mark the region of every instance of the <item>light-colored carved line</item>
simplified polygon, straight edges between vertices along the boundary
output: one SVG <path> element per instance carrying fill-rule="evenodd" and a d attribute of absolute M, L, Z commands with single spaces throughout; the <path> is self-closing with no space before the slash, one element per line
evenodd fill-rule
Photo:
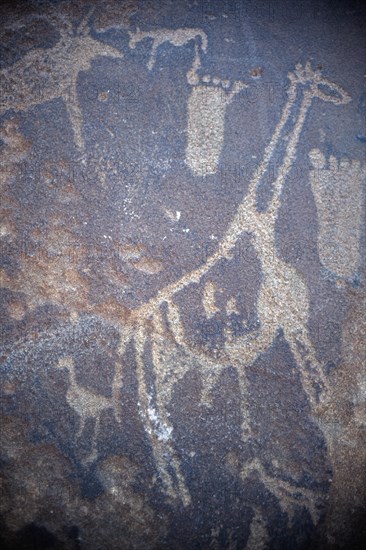
<path fill-rule="evenodd" d="M 244 480 L 250 476 L 253 472 L 257 474 L 259 479 L 265 486 L 268 490 L 278 498 L 281 509 L 288 514 L 290 525 L 295 513 L 294 506 L 305 506 L 308 510 L 311 516 L 312 521 L 315 526 L 318 522 L 320 517 L 320 511 L 317 507 L 317 502 L 320 496 L 319 492 L 307 489 L 303 487 L 299 487 L 281 479 L 267 474 L 259 459 L 255 459 L 241 470 L 241 478 Z"/>
<path fill-rule="evenodd" d="M 328 395 L 329 385 L 325 376 L 321 365 L 316 356 L 315 351 L 307 333 L 306 327 L 303 327 L 303 330 L 296 333 L 287 331 L 285 333 L 286 339 L 290 345 L 296 361 L 300 369 L 300 374 L 304 388 L 310 401 L 313 411 L 316 411 L 318 402 L 318 391 L 322 397 L 322 402 L 326 401 Z M 304 349 L 300 352 L 300 346 Z"/>
<path fill-rule="evenodd" d="M 216 252 L 208 258 L 205 264 L 184 276 L 179 280 L 167 286 L 145 304 L 133 312 L 133 315 L 137 317 L 149 315 L 158 307 L 163 303 L 168 301 L 171 297 L 191 283 L 199 283 L 203 275 L 208 271 L 221 259 L 228 256 L 236 244 L 243 229 L 243 216 L 245 216 L 248 206 L 255 206 L 255 194 L 258 183 L 267 170 L 269 162 L 274 153 L 276 145 L 280 137 L 282 130 L 288 119 L 293 105 L 296 98 L 296 85 L 292 84 L 289 91 L 289 98 L 285 106 L 279 123 L 268 146 L 265 151 L 263 160 L 256 172 L 249 186 L 248 195 L 248 199 L 245 197 L 239 206 L 236 214 Z"/>
<path fill-rule="evenodd" d="M 66 393 L 66 400 L 69 406 L 75 410 L 79 418 L 79 427 L 76 436 L 77 441 L 81 436 L 85 426 L 86 420 L 90 418 L 95 420 L 94 432 L 92 439 L 92 446 L 90 454 L 82 461 L 87 464 L 94 461 L 97 457 L 97 444 L 100 428 L 100 416 L 103 411 L 109 409 L 114 409 L 114 404 L 113 399 L 98 395 L 96 395 L 82 387 L 77 383 L 73 359 L 70 357 L 66 357 L 58 361 L 57 368 L 66 368 L 68 372 L 70 384 Z"/>
<path fill-rule="evenodd" d="M 262 268 L 271 268 L 271 251 L 276 257 L 272 259 L 277 262 L 280 267 L 283 263 L 278 260 L 275 251 L 274 238 L 274 227 L 275 215 L 278 211 L 280 195 L 287 175 L 295 157 L 300 136 L 312 99 L 317 96 L 335 103 L 345 103 L 349 101 L 349 96 L 338 86 L 333 86 L 337 93 L 342 94 L 342 98 L 336 101 L 330 96 L 319 95 L 318 84 L 326 83 L 327 87 L 332 87 L 332 83 L 317 78 L 315 85 L 312 81 L 310 91 L 306 90 L 299 109 L 299 113 L 289 139 L 280 173 L 274 183 L 274 196 L 272 200 L 272 204 L 264 215 L 257 213 L 254 208 L 255 190 L 260 178 L 265 172 L 278 140 L 291 112 L 296 96 L 296 88 L 299 82 L 306 83 L 306 78 L 315 79 L 314 74 L 307 63 L 304 71 L 298 66 L 295 73 L 289 75 L 291 83 L 289 94 L 289 98 L 269 146 L 266 150 L 263 160 L 249 187 L 251 196 L 247 203 L 246 196 L 238 209 L 237 213 L 224 238 L 218 250 L 209 258 L 205 264 L 166 288 L 146 304 L 139 309 L 139 315 L 143 307 L 145 314 L 149 315 L 165 301 L 168 305 L 168 314 L 177 341 L 180 345 L 184 346 L 184 330 L 180 321 L 179 312 L 172 302 L 173 295 L 189 284 L 200 281 L 203 275 L 221 259 L 226 256 L 235 245 L 242 232 L 246 229 L 260 237 L 259 231 L 262 227 L 262 233 L 270 230 L 270 238 L 267 244 L 263 241 L 264 249 L 261 254 L 261 249 L 258 245 L 256 249 L 261 259 Z M 294 354 L 298 354 L 297 346 L 292 342 Z M 300 326 L 301 330 L 306 333 L 306 326 Z M 248 226 L 245 217 L 248 217 L 251 222 Z M 303 296 L 307 305 L 307 296 Z M 268 225 L 269 218 L 272 223 Z M 271 249 L 267 248 L 271 243 Z M 271 274 L 267 278 L 267 283 Z"/>
<path fill-rule="evenodd" d="M 153 454 L 159 475 L 161 475 L 164 487 L 168 495 L 174 499 L 181 498 L 184 505 L 190 504 L 190 497 L 184 483 L 184 479 L 180 472 L 179 464 L 174 457 L 174 451 L 168 441 L 161 441 L 156 433 L 156 427 L 152 417 L 150 404 L 151 398 L 145 379 L 145 360 L 144 362 L 145 347 L 148 340 L 146 329 L 141 323 L 135 330 L 134 338 L 136 353 L 136 361 L 139 402 L 138 404 L 144 427 L 149 437 Z M 178 495 L 175 489 L 173 481 L 169 471 L 170 464 L 178 478 Z M 169 458 L 167 455 L 167 450 L 169 453 Z"/>
<path fill-rule="evenodd" d="M 136 44 L 147 38 L 152 38 L 153 42 L 151 51 L 150 58 L 147 64 L 147 69 L 152 70 L 156 61 L 157 51 L 160 46 L 166 42 L 167 42 L 175 46 L 183 46 L 192 40 L 196 40 L 197 36 L 200 36 L 202 42 L 201 47 L 204 52 L 206 52 L 208 43 L 206 34 L 202 29 L 196 28 L 180 28 L 175 30 L 169 29 L 161 29 L 154 31 L 140 31 L 138 27 L 136 32 L 129 32 L 130 37 L 129 46 L 133 50 L 136 46 Z"/>
<path fill-rule="evenodd" d="M 82 20 L 79 25 L 77 29 L 77 33 L 79 36 L 88 35 L 89 33 L 88 25 L 91 17 L 93 14 L 96 8 L 96 6 L 92 6 Z"/>
<path fill-rule="evenodd" d="M 296 99 L 296 84 L 292 82 L 288 90 L 288 100 L 284 107 L 279 121 L 271 138 L 269 143 L 265 149 L 263 158 L 252 179 L 249 185 L 247 194 L 248 198 L 245 204 L 250 203 L 248 204 L 255 205 L 257 185 L 266 172 L 270 161 L 273 156 L 276 147 L 284 127 L 288 121 L 292 109 Z M 244 200 L 239 207 L 244 205 Z"/>
<path fill-rule="evenodd" d="M 166 392 L 163 388 L 162 379 L 164 375 L 165 366 L 162 358 L 164 354 L 164 349 L 165 341 L 162 335 L 163 333 L 163 324 L 161 314 L 154 317 L 155 329 L 152 340 L 152 358 L 155 369 L 156 381 L 156 402 L 159 416 L 165 430 L 172 432 L 173 428 L 167 417 L 167 405 L 169 404 L 167 399 Z M 168 441 L 171 457 L 171 463 L 177 476 L 178 492 L 179 495 L 186 506 L 190 504 L 191 498 L 185 482 L 184 476 L 181 471 L 180 462 L 177 458 L 174 450 L 172 444 Z M 163 403 L 163 395 L 165 398 L 166 403 Z"/>

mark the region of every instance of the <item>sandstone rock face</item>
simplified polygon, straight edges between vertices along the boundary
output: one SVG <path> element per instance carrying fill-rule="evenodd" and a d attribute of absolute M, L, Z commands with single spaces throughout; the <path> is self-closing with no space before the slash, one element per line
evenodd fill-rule
<path fill-rule="evenodd" d="M 366 18 L 361 3 L 294 3 L 190 1 L 13 2 L 4 5 L 2 19 L 0 106 L 1 206 L 1 468 L 0 539 L 4 548 L 129 549 L 318 549 L 359 548 L 365 540 L 366 457 L 365 292 L 365 161 L 364 22 Z"/>

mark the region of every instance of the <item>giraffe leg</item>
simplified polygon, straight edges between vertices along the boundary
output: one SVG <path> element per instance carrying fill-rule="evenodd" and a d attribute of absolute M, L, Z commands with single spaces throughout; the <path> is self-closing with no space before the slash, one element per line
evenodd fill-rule
<path fill-rule="evenodd" d="M 85 425 L 85 420 L 83 416 L 79 416 L 79 426 L 78 430 L 76 434 L 76 439 L 79 439 L 82 435 Z"/>
<path fill-rule="evenodd" d="M 91 452 L 87 457 L 84 462 L 87 464 L 89 464 L 93 462 L 97 459 L 98 454 L 97 447 L 97 443 L 100 427 L 100 418 L 99 414 L 95 417 L 95 421 L 94 434 L 92 440 L 92 445 Z"/>
<path fill-rule="evenodd" d="M 112 387 L 113 410 L 116 421 L 119 423 L 121 422 L 121 396 L 122 374 L 122 364 L 120 360 L 115 363 L 115 369 L 113 382 Z"/>
<path fill-rule="evenodd" d="M 156 60 L 156 54 L 158 46 L 159 45 L 155 43 L 155 39 L 154 39 L 151 52 L 150 58 L 147 65 L 147 67 L 150 71 L 154 67 Z"/>
<path fill-rule="evenodd" d="M 241 471 L 241 477 L 243 481 L 255 473 L 262 484 L 276 497 L 283 512 L 287 513 L 290 527 L 292 525 L 292 521 L 298 508 L 304 506 L 308 511 L 315 526 L 320 518 L 320 510 L 319 505 L 322 500 L 322 495 L 318 490 L 310 489 L 303 487 L 299 487 L 297 483 L 282 479 L 280 475 L 274 476 L 268 473 L 259 459 L 256 458 L 244 466 Z"/>
<path fill-rule="evenodd" d="M 251 434 L 249 403 L 248 402 L 248 382 L 246 369 L 249 365 L 253 364 L 260 355 L 268 350 L 272 344 L 276 336 L 277 330 L 277 326 L 273 323 L 271 319 L 266 319 L 264 315 L 260 316 L 261 322 L 260 329 L 255 332 L 236 339 L 226 346 L 226 352 L 228 356 L 237 367 L 239 380 L 239 386 L 241 402 L 241 430 L 243 442 L 247 440 Z"/>
<path fill-rule="evenodd" d="M 176 455 L 171 439 L 171 435 L 173 428 L 168 418 L 167 409 L 168 402 L 163 396 L 165 395 L 163 378 L 164 374 L 163 350 L 164 342 L 161 337 L 160 315 L 154 319 L 157 331 L 153 338 L 152 347 L 152 354 L 156 377 L 156 405 L 157 409 L 155 430 L 157 430 L 157 437 L 161 451 L 165 457 L 164 446 L 168 452 L 169 457 L 167 463 L 173 470 L 175 479 L 166 480 L 169 486 L 174 490 L 174 485 L 177 485 L 177 492 L 185 506 L 190 503 L 190 497 L 181 468 L 180 462 Z M 172 392 L 167 392 L 169 397 Z"/>
<path fill-rule="evenodd" d="M 296 331 L 295 330 L 285 331 L 285 336 L 290 346 L 300 370 L 303 386 L 307 394 L 311 406 L 314 412 L 319 408 L 320 400 L 324 401 L 327 395 L 328 385 L 322 366 L 316 357 L 316 353 L 305 328 L 302 327 Z"/>
<path fill-rule="evenodd" d="M 74 142 L 76 146 L 80 152 L 84 152 L 85 146 L 82 130 L 82 126 L 83 118 L 81 110 L 79 106 L 77 98 L 76 79 L 76 75 L 72 77 L 72 82 L 70 92 L 64 94 L 64 98 L 68 114 L 71 124 L 73 132 L 74 138 Z"/>
<path fill-rule="evenodd" d="M 141 324 L 136 330 L 135 339 L 136 355 L 137 377 L 138 383 L 139 405 L 140 413 L 145 431 L 149 439 L 157 470 L 162 479 L 165 490 L 170 497 L 176 498 L 176 494 L 174 488 L 168 466 L 167 455 L 168 455 L 166 441 L 159 439 L 159 434 L 157 434 L 156 417 L 156 412 L 150 404 L 151 398 L 146 383 L 145 378 L 144 355 L 147 336 L 144 328 Z"/>

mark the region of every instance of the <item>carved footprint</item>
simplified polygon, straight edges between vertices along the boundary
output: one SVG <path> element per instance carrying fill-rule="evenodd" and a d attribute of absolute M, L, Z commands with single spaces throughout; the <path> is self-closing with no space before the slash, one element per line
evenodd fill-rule
<path fill-rule="evenodd" d="M 355 276 L 361 263 L 360 248 L 361 229 L 363 216 L 363 189 L 366 172 L 365 166 L 358 161 L 342 157 L 339 161 L 334 156 L 330 156 L 328 160 L 319 149 L 314 149 L 308 154 L 313 167 L 310 173 L 310 181 L 316 204 L 319 224 L 318 245 L 320 259 L 323 265 L 339 277 L 350 278 Z"/>
<path fill-rule="evenodd" d="M 230 80 L 225 80 L 205 74 L 200 81 L 194 66 L 187 75 L 188 82 L 193 86 L 188 102 L 188 117 L 187 130 L 188 134 L 186 152 L 186 162 L 195 175 L 203 176 L 216 173 L 223 144 L 226 109 L 236 95 L 243 89 L 248 86 L 240 81 L 235 81 L 231 84 Z"/>

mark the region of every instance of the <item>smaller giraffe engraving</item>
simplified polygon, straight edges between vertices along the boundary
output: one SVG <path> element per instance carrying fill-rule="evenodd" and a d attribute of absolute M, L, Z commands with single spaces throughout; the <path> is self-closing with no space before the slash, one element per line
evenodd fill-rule
<path fill-rule="evenodd" d="M 67 369 L 70 384 L 66 394 L 66 400 L 69 406 L 75 410 L 79 417 L 79 427 L 76 436 L 76 440 L 81 439 L 87 419 L 94 419 L 95 423 L 92 441 L 91 451 L 84 461 L 86 463 L 93 462 L 97 457 L 97 443 L 100 430 L 100 422 L 101 414 L 106 410 L 113 409 L 117 422 L 120 418 L 116 412 L 115 391 L 113 392 L 114 396 L 110 398 L 103 396 L 97 395 L 80 386 L 77 381 L 73 359 L 70 357 L 64 357 L 57 363 L 56 367 L 60 369 Z M 118 369 L 116 368 L 117 373 L 116 378 L 118 378 Z"/>

